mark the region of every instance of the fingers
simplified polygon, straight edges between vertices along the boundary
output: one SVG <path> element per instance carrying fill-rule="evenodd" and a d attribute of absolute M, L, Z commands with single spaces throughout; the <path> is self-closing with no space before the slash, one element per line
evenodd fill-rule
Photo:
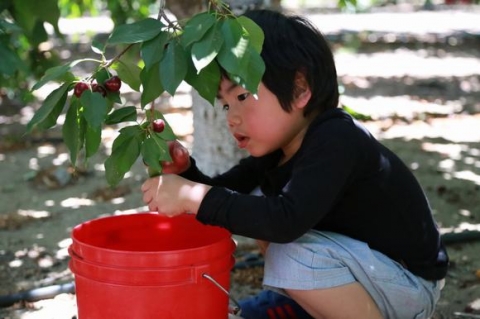
<path fill-rule="evenodd" d="M 188 151 L 179 141 L 174 141 L 169 143 L 169 150 L 171 158 L 172 158 L 172 162 L 162 162 L 162 166 L 164 170 L 168 173 L 174 173 L 176 174 L 184 172 L 188 168 L 189 164 L 189 155 Z"/>
<path fill-rule="evenodd" d="M 153 198 L 153 197 L 149 192 L 145 192 L 142 199 L 145 204 L 150 204 L 152 202 Z"/>
<path fill-rule="evenodd" d="M 151 190 L 153 185 L 158 184 L 157 180 L 158 178 L 159 177 L 155 178 L 152 178 L 148 179 L 143 183 L 141 187 L 141 191 L 143 192 L 143 196 L 142 199 L 144 203 L 148 205 L 150 210 L 152 210 L 152 207 L 150 207 L 154 201 L 155 193 Z"/>
<path fill-rule="evenodd" d="M 157 212 L 158 210 L 155 205 L 151 204 L 149 204 L 148 207 L 149 211 L 152 212 Z"/>
<path fill-rule="evenodd" d="M 153 178 L 149 178 L 151 179 L 148 179 L 143 183 L 141 187 L 141 191 L 145 193 L 145 192 L 149 190 L 151 186 L 150 185 L 152 182 Z"/>
<path fill-rule="evenodd" d="M 146 180 L 141 186 L 141 190 L 143 193 L 143 201 L 148 207 L 149 211 L 154 212 L 170 217 L 176 216 L 185 212 L 184 204 L 180 195 L 179 186 L 181 189 L 182 185 L 183 179 L 175 175 L 164 174 L 164 175 Z"/>

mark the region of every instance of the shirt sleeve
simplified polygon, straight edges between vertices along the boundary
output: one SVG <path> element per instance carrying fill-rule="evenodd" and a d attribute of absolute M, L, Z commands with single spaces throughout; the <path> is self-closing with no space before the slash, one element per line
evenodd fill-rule
<path fill-rule="evenodd" d="M 273 164 L 271 163 L 278 161 L 280 154 L 276 152 L 262 157 L 253 157 L 251 156 L 243 159 L 236 165 L 226 172 L 218 175 L 214 177 L 210 177 L 202 173 L 199 169 L 194 158 L 190 158 L 191 162 L 191 165 L 189 169 L 180 175 L 181 176 L 190 180 L 208 185 L 221 187 L 241 193 L 248 194 L 254 190 L 259 184 L 265 170 Z"/>

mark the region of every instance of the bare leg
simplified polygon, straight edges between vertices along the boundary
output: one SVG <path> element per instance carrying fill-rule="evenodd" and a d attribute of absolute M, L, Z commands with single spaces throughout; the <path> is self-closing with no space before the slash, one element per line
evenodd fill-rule
<path fill-rule="evenodd" d="M 383 318 L 377 306 L 374 301 L 365 289 L 358 282 L 354 283 L 332 288 L 311 290 L 287 290 L 287 293 L 312 316 L 317 319 L 381 319 Z"/>

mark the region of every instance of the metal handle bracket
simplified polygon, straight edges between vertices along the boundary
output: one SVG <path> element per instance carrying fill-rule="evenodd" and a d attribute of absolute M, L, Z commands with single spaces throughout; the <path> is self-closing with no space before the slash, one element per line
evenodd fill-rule
<path fill-rule="evenodd" d="M 235 307 L 233 307 L 230 309 L 229 310 L 235 315 L 240 315 L 241 311 L 241 309 L 240 305 L 236 299 L 232 297 L 230 293 L 219 283 L 211 276 L 205 273 L 203 273 L 202 276 L 203 277 L 206 279 L 207 279 L 216 286 L 227 295 L 230 300 L 235 304 Z"/>

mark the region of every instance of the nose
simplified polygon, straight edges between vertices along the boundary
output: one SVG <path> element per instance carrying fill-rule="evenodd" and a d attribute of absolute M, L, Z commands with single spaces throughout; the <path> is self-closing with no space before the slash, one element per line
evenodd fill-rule
<path fill-rule="evenodd" d="M 230 108 L 227 112 L 226 119 L 227 117 L 227 123 L 229 127 L 233 127 L 237 126 L 241 124 L 241 118 L 239 114 L 232 109 L 234 108 Z"/>

